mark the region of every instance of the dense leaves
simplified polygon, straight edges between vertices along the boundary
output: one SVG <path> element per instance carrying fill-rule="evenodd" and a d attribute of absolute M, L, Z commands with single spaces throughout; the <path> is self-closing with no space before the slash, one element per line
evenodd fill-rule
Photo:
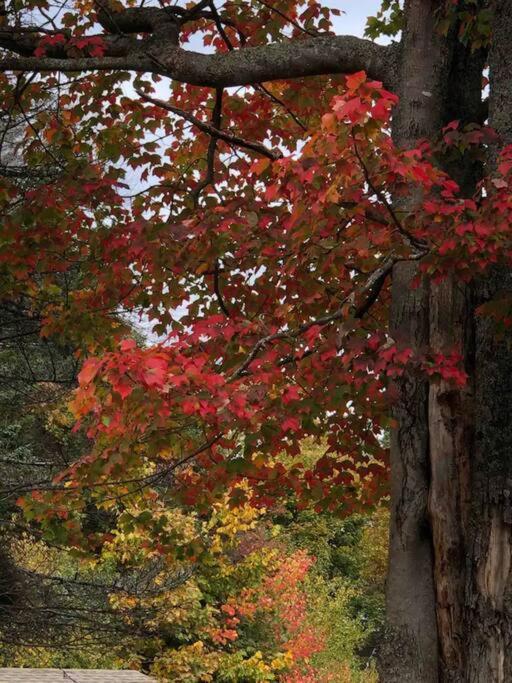
<path fill-rule="evenodd" d="M 237 580 L 237 590 L 226 590 L 235 569 L 210 546 L 212 530 L 223 515 L 236 517 L 233 525 L 293 500 L 297 510 L 331 511 L 346 516 L 368 510 L 386 493 L 387 457 L 385 438 L 397 379 L 407 372 L 460 387 L 466 382 L 461 348 L 414 350 L 388 333 L 390 275 L 397 262 L 421 262 L 418 277 L 469 279 L 497 263 L 510 264 L 512 149 L 504 148 L 495 171 L 469 199 L 436 161 L 442 155 L 477 152 L 496 141 L 489 130 L 449 123 L 438 141 L 419 141 L 414 149 L 398 149 L 389 132 L 398 97 L 366 73 L 292 80 L 232 88 L 171 80 L 151 50 L 164 37 L 175 40 L 173 59 L 179 66 L 179 45 L 221 55 L 294 37 L 298 43 L 331 31 L 332 12 L 316 2 L 233 2 L 139 7 L 134 3 L 92 3 L 76 0 L 57 10 L 47 2 L 23 2 L 5 11 L 11 26 L 22 27 L 0 38 L 2 47 L 37 63 L 38 75 L 8 70 L 0 79 L 6 129 L 13 138 L 19 162 L 7 161 L 0 188 L 2 301 L 16 306 L 49 344 L 66 344 L 81 369 L 71 405 L 78 433 L 88 440 L 80 455 L 39 482 L 6 490 L 10 499 L 19 488 L 18 504 L 28 521 L 54 544 L 67 544 L 77 555 L 120 563 L 163 563 L 164 576 L 208 559 L 226 581 L 222 588 L 187 579 L 180 588 L 187 607 L 170 630 L 178 643 L 153 664 L 164 678 L 171 671 L 226 680 L 263 680 L 321 652 L 319 633 L 308 628 L 303 585 L 314 561 L 302 548 L 287 556 L 287 565 L 266 566 L 254 582 Z M 488 17 L 468 1 L 463 8 L 447 2 L 437 21 L 442 32 L 458 20 L 463 38 L 477 48 L 488 40 Z M 281 614 L 269 627 L 275 652 L 253 648 L 248 656 L 230 645 L 251 636 L 242 633 L 264 601 L 267 612 Z M 399 3 L 387 2 L 368 26 L 369 35 L 395 35 L 403 25 Z M 111 597 L 130 622 L 133 610 L 179 609 L 176 591 L 123 605 L 120 596 Z M 506 327 L 510 326 L 510 302 L 480 309 Z M 29 176 L 51 167 L 38 184 L 22 184 L 15 177 L 20 164 Z M 147 57 L 144 70 L 123 58 L 134 53 Z M 319 457 L 308 458 L 305 441 L 312 440 L 322 451 Z M 147 329 L 142 339 L 132 333 L 137 322 Z M 253 556 L 246 548 L 237 571 Z"/>
<path fill-rule="evenodd" d="M 251 497 L 263 505 L 287 490 L 322 507 L 353 509 L 379 495 L 385 458 L 379 436 L 388 423 L 388 381 L 407 367 L 460 384 L 465 382 L 458 349 L 417 356 L 386 334 L 388 274 L 396 261 L 423 258 L 422 268 L 436 278 L 456 269 L 462 279 L 508 255 L 509 163 L 506 150 L 499 171 L 476 200 L 459 198 L 456 184 L 434 165 L 426 143 L 414 150 L 396 150 L 388 130 L 396 97 L 360 72 L 341 79 L 320 79 L 308 89 L 308 100 L 297 82 L 271 85 L 272 97 L 258 88 L 222 93 L 173 83 L 168 101 L 153 98 L 151 82 L 139 75 L 126 87 L 127 74 L 91 75 L 70 81 L 60 93 L 58 110 L 42 109 L 20 143 L 29 164 L 38 163 L 50 153 L 63 170 L 49 182 L 23 193 L 7 182 L 4 191 L 4 244 L 2 260 L 13 295 L 32 297 L 43 317 L 43 334 L 61 333 L 95 354 L 85 362 L 74 407 L 94 444 L 93 451 L 56 478 L 46 494 L 20 501 L 39 522 L 64 515 L 74 542 L 79 543 L 79 516 L 90 497 L 97 503 L 134 492 L 157 504 L 161 482 L 172 481 L 183 501 L 205 506 L 244 476 L 252 477 Z M 126 338 L 111 314 L 143 312 L 163 341 L 145 348 Z M 34 106 L 61 78 L 51 74 L 34 84 L 25 83 L 20 96 L 5 79 L 13 109 Z M 300 441 L 308 435 L 327 439 L 325 457 L 310 470 L 299 461 Z M 445 145 L 481 144 L 485 138 L 477 130 L 456 137 L 457 123 L 446 129 Z M 414 194 L 420 199 L 405 211 L 391 205 L 391 199 Z M 64 293 L 66 274 L 77 271 L 81 287 Z M 267 31 L 282 31 L 288 20 L 273 14 Z M 288 452 L 291 464 L 273 462 L 272 455 Z M 134 85 L 138 92 L 136 100 L 124 93 Z M 68 495 L 85 487 L 88 496 Z M 212 27 L 202 27 L 208 43 Z M 145 184 L 133 193 L 133 182 Z"/>

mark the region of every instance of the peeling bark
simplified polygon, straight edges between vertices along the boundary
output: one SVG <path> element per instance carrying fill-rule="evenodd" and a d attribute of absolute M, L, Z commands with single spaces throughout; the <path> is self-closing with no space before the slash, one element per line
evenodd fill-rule
<path fill-rule="evenodd" d="M 393 664 L 382 667 L 383 683 L 401 681 L 459 683 L 466 680 L 466 537 L 470 512 L 472 433 L 472 383 L 462 390 L 456 390 L 445 382 L 434 382 L 421 386 L 419 378 L 405 377 L 394 412 L 399 424 L 391 444 L 392 490 L 391 544 L 387 594 L 391 641 L 395 644 Z M 407 60 L 400 74 L 402 103 L 395 125 L 395 138 L 399 143 L 412 145 L 419 136 L 434 140 L 444 124 L 457 118 L 463 124 L 480 120 L 482 105 L 481 80 L 485 55 L 466 48 L 457 40 L 456 31 L 443 38 L 436 33 L 435 20 L 436 2 L 408 2 L 405 7 L 407 21 L 402 48 Z M 398 268 L 394 274 L 391 334 L 395 340 L 421 352 L 427 348 L 442 353 L 457 350 L 468 359 L 467 372 L 472 375 L 472 296 L 470 288 L 450 278 L 440 284 L 422 285 L 413 295 L 409 287 L 414 271 L 405 276 Z M 467 197 L 473 193 L 482 171 L 481 165 L 466 156 L 455 163 L 449 161 L 446 166 Z M 411 662 L 406 661 L 403 652 L 410 653 Z M 402 646 L 396 648 L 397 632 Z M 394 649 L 389 648 L 388 661 Z"/>
<path fill-rule="evenodd" d="M 432 529 L 437 622 L 439 639 L 440 679 L 444 682 L 454 683 L 462 680 L 465 663 L 464 614 L 464 598 L 465 540 L 470 499 L 470 442 L 471 432 L 469 406 L 469 389 L 456 389 L 445 381 L 430 384 L 429 393 L 429 451 L 431 471 L 429 498 L 429 516 Z M 430 299 L 430 344 L 433 352 L 448 353 L 456 349 L 463 355 L 465 350 L 465 334 L 469 319 L 468 293 L 466 287 L 450 278 L 432 287 Z"/>
<path fill-rule="evenodd" d="M 471 489 L 471 517 L 469 527 L 468 559 L 469 567 L 466 579 L 465 603 L 466 609 L 465 629 L 467 640 L 467 680 L 471 683 L 504 683 L 512 680 L 512 581 L 511 564 L 512 542 L 512 353 L 508 341 L 497 338 L 493 322 L 487 319 L 475 317 L 475 410 L 474 415 L 475 433 Z M 489 300 L 506 292 L 512 296 L 512 272 L 503 268 L 496 268 L 493 274 L 477 284 L 476 290 L 480 302 Z"/>
<path fill-rule="evenodd" d="M 388 629 L 380 653 L 380 672 L 384 683 L 411 683 L 433 681 L 437 673 L 437 641 L 431 541 L 427 520 L 427 505 L 429 480 L 428 463 L 428 426 L 426 408 L 428 397 L 428 384 L 420 378 L 406 374 L 397 387 L 399 397 L 395 404 L 394 415 L 398 425 L 391 438 L 391 498 L 392 502 L 387 590 L 387 619 Z M 428 342 L 428 289 L 425 285 L 416 289 L 410 285 L 417 272 L 415 264 L 401 264 L 399 268 L 395 266 L 392 289 L 393 307 L 393 337 L 419 348 L 425 348 Z"/>
<path fill-rule="evenodd" d="M 458 683 L 464 681 L 467 655 L 465 612 L 465 596 L 467 539 L 471 499 L 471 469 L 473 426 L 473 306 L 472 288 L 453 278 L 448 278 L 440 283 L 431 287 L 430 302 L 430 347 L 433 352 L 446 353 L 457 351 L 465 360 L 466 370 L 470 379 L 466 387 L 456 388 L 443 381 L 431 382 L 429 390 L 429 453 L 431 472 L 429 499 L 429 517 L 432 530 L 440 665 L 439 679 L 444 683 Z M 482 104 L 481 83 L 486 54 L 472 51 L 456 41 L 450 75 L 449 97 L 446 103 L 445 120 L 458 119 L 462 125 L 477 121 Z M 458 182 L 464 196 L 473 196 L 482 174 L 481 164 L 472 160 L 469 155 L 464 155 L 456 162 L 446 163 L 447 172 Z"/>
<path fill-rule="evenodd" d="M 498 337 L 493 321 L 476 314 L 474 320 L 475 355 L 474 360 L 474 437 L 471 482 L 471 511 L 467 552 L 468 566 L 465 591 L 467 654 L 466 680 L 470 683 L 505 683 L 512 680 L 512 386 L 512 351 L 509 340 Z M 492 45 L 489 58 L 491 85 L 489 108 L 490 123 L 501 137 L 500 145 L 512 142 L 512 15 L 508 0 L 494 0 L 491 5 L 494 16 Z M 503 295 L 512 297 L 512 273 L 509 267 L 498 266 L 475 284 L 475 301 L 477 305 Z M 496 159 L 496 150 L 491 150 L 489 164 L 491 172 Z"/>

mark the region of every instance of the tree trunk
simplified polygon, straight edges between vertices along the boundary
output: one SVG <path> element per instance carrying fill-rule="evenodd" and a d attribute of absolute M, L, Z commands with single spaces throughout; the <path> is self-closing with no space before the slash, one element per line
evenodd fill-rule
<path fill-rule="evenodd" d="M 436 623 L 432 538 L 427 511 L 430 480 L 428 417 L 428 381 L 407 372 L 396 386 L 398 393 L 393 412 L 397 425 L 391 436 L 391 509 L 390 546 L 387 589 L 387 630 L 380 654 L 380 674 L 385 683 L 430 683 L 437 680 L 438 664 L 438 643 Z M 409 0 L 405 6 L 406 23 L 402 40 L 402 59 L 399 77 L 400 103 L 393 124 L 395 142 L 401 146 L 413 146 L 419 138 L 431 138 L 438 134 L 443 122 L 443 112 L 450 59 L 447 42 L 435 30 L 435 12 L 441 3 L 436 0 Z M 390 333 L 397 343 L 421 352 L 427 348 L 429 341 L 429 287 L 425 281 L 415 290 L 410 284 L 417 273 L 416 263 L 396 264 L 393 273 L 392 303 Z"/>
<path fill-rule="evenodd" d="M 411 265 L 397 267 L 394 273 L 391 334 L 396 341 L 420 351 L 427 346 L 441 353 L 458 349 L 465 358 L 469 380 L 467 388 L 458 391 L 441 381 L 429 385 L 413 376 L 403 377 L 393 412 L 398 424 L 391 442 L 392 492 L 392 515 L 387 601 L 389 630 L 382 653 L 381 676 L 383 682 L 413 681 L 417 683 L 498 683 L 512 681 L 512 627 L 510 609 L 512 602 L 512 355 L 508 342 L 497 337 L 492 323 L 474 312 L 478 305 L 497 296 L 512 295 L 512 274 L 502 266 L 469 288 L 451 279 L 411 291 L 409 284 L 415 273 Z M 435 137 L 444 122 L 455 119 L 470 122 L 479 121 L 481 108 L 481 77 L 484 57 L 465 48 L 450 36 L 444 40 L 436 36 L 433 26 L 434 2 L 407 2 L 402 54 L 408 58 L 402 65 L 401 105 L 394 132 L 398 144 L 414 144 L 414 137 Z M 503 136 L 503 142 L 512 142 L 512 12 L 509 0 L 493 0 L 494 28 L 490 59 L 491 73 L 490 124 Z M 467 158 L 447 168 L 468 195 L 473 193 L 481 169 Z M 419 98 L 418 93 L 431 94 L 433 102 Z"/>
<path fill-rule="evenodd" d="M 495 326 L 491 320 L 475 315 L 474 322 L 475 353 L 474 372 L 474 441 L 471 486 L 471 511 L 467 552 L 468 564 L 465 593 L 467 652 L 467 682 L 472 683 L 504 683 L 512 680 L 512 575 L 511 571 L 512 517 L 512 356 L 510 340 L 497 337 Z M 509 0 L 495 0 L 491 5 L 494 13 L 492 45 L 489 58 L 491 83 L 489 123 L 501 137 L 499 147 L 512 142 L 512 14 Z M 512 271 L 501 265 L 475 285 L 475 301 L 477 305 L 498 297 L 512 297 Z M 492 173 L 497 150 L 491 150 L 489 168 Z"/>
<path fill-rule="evenodd" d="M 458 683 L 464 681 L 466 650 L 465 600 L 466 552 L 471 487 L 470 482 L 473 429 L 472 396 L 474 377 L 473 310 L 474 306 L 472 288 L 453 278 L 448 278 L 439 284 L 431 286 L 430 297 L 429 331 L 431 351 L 445 354 L 456 351 L 465 359 L 465 368 L 470 380 L 465 388 L 458 389 L 444 381 L 432 382 L 429 388 L 429 454 L 431 477 L 429 495 L 429 518 L 432 531 L 437 624 L 439 643 L 439 679 L 445 683 Z M 458 119 L 462 125 L 477 122 L 481 112 L 482 92 L 482 75 L 486 55 L 464 47 L 458 40 L 455 44 L 449 83 L 450 96 L 447 102 L 446 120 Z M 447 170 L 458 183 L 464 196 L 473 196 L 483 169 L 466 154 L 456 161 L 445 164 Z"/>
<path fill-rule="evenodd" d="M 467 655 L 467 681 L 471 683 L 504 683 L 512 680 L 511 546 L 512 538 L 512 460 L 511 455 L 512 433 L 512 355 L 508 341 L 496 337 L 495 325 L 491 319 L 475 318 L 474 429 L 475 433 L 471 483 L 471 508 L 467 551 L 468 563 L 465 598 L 466 615 L 465 624 Z M 501 267 L 475 286 L 479 304 L 505 293 L 512 294 L 512 274 Z"/>

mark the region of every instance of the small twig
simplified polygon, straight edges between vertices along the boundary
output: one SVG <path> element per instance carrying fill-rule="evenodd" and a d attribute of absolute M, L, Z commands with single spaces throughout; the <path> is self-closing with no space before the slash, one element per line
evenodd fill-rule
<path fill-rule="evenodd" d="M 23 107 L 20 101 L 17 101 L 17 104 L 23 117 L 25 121 L 29 127 L 33 132 L 45 152 L 57 165 L 62 171 L 64 168 L 62 161 L 57 158 L 53 152 L 44 142 L 41 137 L 39 130 L 32 124 Z"/>
<path fill-rule="evenodd" d="M 309 131 L 307 127 L 299 118 L 286 104 L 286 103 L 276 96 L 263 85 L 258 83 L 255 87 L 255 89 L 263 93 L 271 99 L 275 103 L 282 107 L 295 122 L 304 132 Z"/>
<path fill-rule="evenodd" d="M 358 291 L 354 291 L 345 297 L 338 308 L 332 313 L 315 319 L 301 325 L 293 330 L 284 331 L 265 336 L 256 343 L 244 361 L 230 376 L 229 380 L 234 380 L 245 374 L 249 366 L 263 348 L 273 342 L 282 339 L 294 339 L 316 325 L 323 327 L 346 316 L 346 305 L 361 295 L 365 297 L 358 305 L 354 304 L 351 317 L 357 319 L 362 318 L 375 302 L 387 277 L 391 272 L 395 263 L 401 260 L 391 253 L 383 262 L 381 266 L 370 274 L 363 286 Z M 286 357 L 278 364 L 283 365 L 294 360 L 290 357 Z M 414 254 L 409 257 L 413 260 L 420 258 L 420 254 Z M 314 351 L 305 352 L 304 356 L 309 355 Z"/>
<path fill-rule="evenodd" d="M 281 153 L 275 152 L 267 148 L 263 144 L 247 140 L 237 135 L 221 130 L 216 126 L 206 122 L 201 121 L 191 114 L 185 111 L 156 98 L 154 98 L 137 90 L 140 97 L 146 101 L 163 108 L 183 118 L 203 132 L 234 146 L 245 148 L 262 155 L 274 161 L 282 157 Z"/>
<path fill-rule="evenodd" d="M 257 0 L 268 9 L 272 11 L 280 16 L 299 30 L 313 37 L 318 37 L 318 32 L 311 31 L 301 25 L 283 12 L 272 5 L 268 3 L 264 0 Z"/>
<path fill-rule="evenodd" d="M 214 290 L 219 306 L 225 315 L 230 319 L 231 315 L 223 299 L 220 289 L 219 277 L 220 273 L 219 264 L 218 260 L 216 260 L 214 269 L 213 274 L 213 278 Z"/>
<path fill-rule="evenodd" d="M 404 239 L 407 245 L 418 251 L 425 253 L 427 249 L 427 245 L 423 240 L 419 240 L 413 235 L 405 229 L 397 215 L 391 203 L 386 197 L 384 192 L 374 184 L 371 178 L 367 167 L 359 152 L 353 133 L 352 133 L 354 153 L 357 158 L 362 170 L 366 182 L 369 187 L 386 209 L 391 218 L 394 225 L 399 233 Z"/>
<path fill-rule="evenodd" d="M 55 463 L 50 461 L 24 461 L 13 459 L 4 458 L 0 458 L 0 463 L 5 464 L 11 465 L 15 465 L 17 468 L 22 467 L 48 467 L 55 466 Z"/>
<path fill-rule="evenodd" d="M 129 495 L 147 486 L 155 483 L 166 475 L 185 464 L 213 446 L 223 435 L 219 433 L 179 460 L 165 468 L 155 473 L 141 477 L 137 477 L 121 480 L 111 480 L 80 485 L 80 484 L 68 486 L 64 484 L 57 484 L 52 480 L 45 479 L 36 482 L 20 484 L 6 489 L 0 490 L 0 495 L 6 496 L 2 500 L 7 499 L 15 493 L 26 493 L 36 490 L 55 491 L 59 491 L 72 493 L 82 489 L 98 489 L 129 484 L 139 484 L 139 488 L 133 491 L 101 500 L 107 500 L 120 498 Z"/>

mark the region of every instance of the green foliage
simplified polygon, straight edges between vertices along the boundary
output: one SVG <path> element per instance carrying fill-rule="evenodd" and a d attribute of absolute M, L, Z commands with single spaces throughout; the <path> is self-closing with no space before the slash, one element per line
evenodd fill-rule
<path fill-rule="evenodd" d="M 310 511 L 303 511 L 296 514 L 281 514 L 278 519 L 281 531 L 291 546 L 308 550 L 317 559 L 314 568 L 310 575 L 308 591 L 312 601 L 312 619 L 316 629 L 325 633 L 325 648 L 313 658 L 314 669 L 334 676 L 333 681 L 352 683 L 373 681 L 375 649 L 379 634 L 384 622 L 384 586 L 387 558 L 388 512 L 381 506 L 374 513 L 366 515 L 356 515 L 343 519 L 327 513 L 317 514 Z"/>
<path fill-rule="evenodd" d="M 3 646 L 1 661 L 3 667 L 53 668 L 102 668 L 113 669 L 122 668 L 122 660 L 116 653 L 116 648 L 113 644 L 110 653 L 103 647 L 98 647 L 97 643 L 84 637 L 80 644 L 66 648 L 42 647 L 25 647 L 18 644 L 9 646 Z"/>
<path fill-rule="evenodd" d="M 395 37 L 402 30 L 403 26 L 404 16 L 402 4 L 401 0 L 383 0 L 380 9 L 376 15 L 368 17 L 365 34 L 368 38 L 375 39 L 382 36 Z"/>

